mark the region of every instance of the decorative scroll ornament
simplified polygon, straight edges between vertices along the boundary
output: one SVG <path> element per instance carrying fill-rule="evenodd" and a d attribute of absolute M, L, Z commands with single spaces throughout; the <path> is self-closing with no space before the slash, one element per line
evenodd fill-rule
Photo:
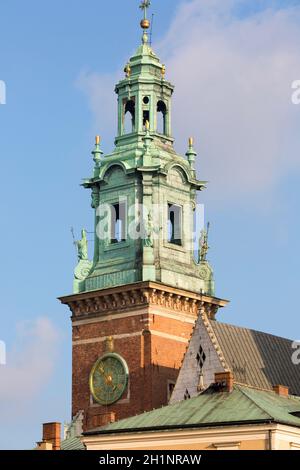
<path fill-rule="evenodd" d="M 83 228 L 82 232 L 82 236 L 81 240 L 73 241 L 77 249 L 78 263 L 75 269 L 74 274 L 75 279 L 81 281 L 85 279 L 89 274 L 91 270 L 92 266 L 92 262 L 88 258 L 88 244 L 86 232 Z"/>
<path fill-rule="evenodd" d="M 199 276 L 201 280 L 208 281 L 211 279 L 212 272 L 208 264 L 203 264 L 200 269 L 199 272 Z"/>
<path fill-rule="evenodd" d="M 81 281 L 85 280 L 88 275 L 90 274 L 92 266 L 92 262 L 88 260 L 80 260 L 74 271 L 74 275 L 75 279 Z"/>

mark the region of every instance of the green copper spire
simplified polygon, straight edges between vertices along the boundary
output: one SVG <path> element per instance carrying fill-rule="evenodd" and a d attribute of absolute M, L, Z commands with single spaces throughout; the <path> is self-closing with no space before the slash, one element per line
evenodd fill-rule
<path fill-rule="evenodd" d="M 166 77 L 166 68 L 150 46 L 147 32 L 150 26 L 147 14 L 151 2 L 144 0 L 140 6 L 143 11 L 141 26 L 144 32 L 142 42 L 135 53 L 127 62 L 124 69 L 125 74 L 115 87 L 118 101 L 118 125 L 114 148 L 111 153 L 103 155 L 100 146 L 100 138 L 96 137 L 96 144 L 92 153 L 95 165 L 92 177 L 84 179 L 83 186 L 92 192 L 92 207 L 95 211 L 94 255 L 91 270 L 87 264 L 84 277 L 81 270 L 74 286 L 78 293 L 144 281 L 155 281 L 196 292 L 213 293 L 212 273 L 208 261 L 195 259 L 195 240 L 200 235 L 194 233 L 194 222 L 197 203 L 196 192 L 205 189 L 205 182 L 197 180 L 195 168 L 196 153 L 191 138 L 186 156 L 179 155 L 175 150 L 171 124 L 173 86 Z"/>

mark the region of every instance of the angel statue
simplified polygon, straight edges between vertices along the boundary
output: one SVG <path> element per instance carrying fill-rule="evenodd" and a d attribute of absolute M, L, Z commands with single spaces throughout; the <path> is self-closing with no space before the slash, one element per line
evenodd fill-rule
<path fill-rule="evenodd" d="M 208 242 L 208 238 L 210 223 L 207 224 L 207 229 L 204 228 L 201 232 L 201 235 L 199 241 L 199 256 L 198 263 L 206 261 L 207 255 L 209 248 Z"/>
<path fill-rule="evenodd" d="M 144 240 L 144 246 L 147 247 L 153 247 L 153 232 L 154 230 L 152 216 L 150 212 L 148 214 L 148 218 L 146 226 L 146 232 L 145 234 L 146 236 Z"/>
<path fill-rule="evenodd" d="M 81 233 L 83 235 L 82 236 L 81 240 L 76 241 L 75 239 L 74 243 L 78 252 L 78 261 L 84 260 L 88 260 L 88 243 L 85 229 L 83 229 Z"/>

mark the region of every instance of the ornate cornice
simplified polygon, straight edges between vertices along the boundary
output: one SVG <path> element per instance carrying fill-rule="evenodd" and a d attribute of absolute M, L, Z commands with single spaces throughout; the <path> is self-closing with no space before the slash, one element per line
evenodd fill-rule
<path fill-rule="evenodd" d="M 205 305 L 205 309 L 209 318 L 214 318 L 215 314 L 219 307 L 227 305 L 228 301 L 198 294 L 188 291 L 171 287 L 160 283 L 152 282 L 142 282 L 113 288 L 100 290 L 63 297 L 59 299 L 63 304 L 68 305 L 72 313 L 73 318 L 86 317 L 91 317 L 111 313 L 118 313 L 143 307 L 154 306 L 189 315 L 197 318 L 201 303 Z"/>

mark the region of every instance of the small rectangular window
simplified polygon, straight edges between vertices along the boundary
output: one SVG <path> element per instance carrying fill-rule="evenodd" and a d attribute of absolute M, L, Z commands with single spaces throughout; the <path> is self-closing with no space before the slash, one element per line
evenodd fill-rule
<path fill-rule="evenodd" d="M 146 125 L 147 120 L 149 123 L 150 121 L 150 115 L 149 110 L 144 110 L 143 113 L 143 127 L 147 126 Z"/>
<path fill-rule="evenodd" d="M 119 202 L 121 203 L 112 204 L 111 207 L 111 243 L 118 243 L 126 241 L 126 202 Z"/>
<path fill-rule="evenodd" d="M 182 207 L 177 205 L 169 204 L 168 205 L 168 242 L 177 245 L 181 246 L 182 244 Z"/>

